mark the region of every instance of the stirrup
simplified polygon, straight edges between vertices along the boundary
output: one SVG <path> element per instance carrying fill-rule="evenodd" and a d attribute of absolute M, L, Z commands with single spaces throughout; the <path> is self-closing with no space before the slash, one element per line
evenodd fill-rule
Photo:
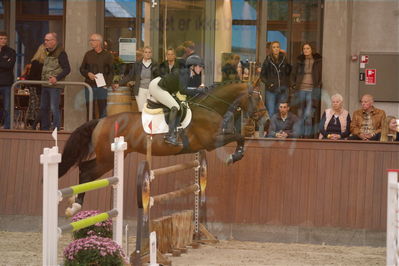
<path fill-rule="evenodd" d="M 165 142 L 167 143 L 175 146 L 179 146 L 181 144 L 178 140 L 177 136 L 175 137 L 171 135 L 166 135 L 164 138 Z"/>

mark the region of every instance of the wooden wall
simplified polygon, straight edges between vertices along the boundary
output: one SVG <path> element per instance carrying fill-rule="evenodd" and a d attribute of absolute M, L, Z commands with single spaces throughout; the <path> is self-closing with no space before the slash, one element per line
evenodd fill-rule
<path fill-rule="evenodd" d="M 266 139 L 258 140 L 247 140 L 245 158 L 231 166 L 224 165 L 226 155 L 234 150 L 233 144 L 207 154 L 208 161 L 207 214 L 207 221 L 214 222 L 250 224 L 291 225 L 323 227 L 333 227 L 384 231 L 386 221 L 386 170 L 390 168 L 399 168 L 399 144 L 389 144 L 374 142 L 366 142 L 302 140 L 293 140 L 279 141 Z M 50 133 L 27 131 L 0 131 L 0 215 L 5 214 L 42 215 L 42 168 L 39 162 L 39 157 L 44 147 L 53 146 Z M 136 195 L 135 178 L 138 162 L 145 159 L 143 155 L 131 153 L 125 161 L 125 214 L 128 219 L 136 216 Z M 154 194 L 161 193 L 180 188 L 192 182 L 194 174 L 191 169 L 178 174 L 159 177 L 152 187 Z M 102 211 L 110 209 L 111 203 L 111 189 L 107 188 L 86 194 L 85 209 L 98 209 Z M 154 216 L 168 214 L 174 209 L 188 208 L 193 201 L 192 196 L 159 206 L 153 211 Z M 153 163 L 155 168 L 194 159 L 194 155 L 178 155 L 180 156 L 155 157 Z M 60 180 L 60 188 L 78 183 L 78 173 L 75 168 Z M 58 138 L 61 150 L 69 134 L 61 133 Z M 66 206 L 64 202 L 60 206 L 60 214 Z M 104 176 L 111 176 L 110 172 Z"/>

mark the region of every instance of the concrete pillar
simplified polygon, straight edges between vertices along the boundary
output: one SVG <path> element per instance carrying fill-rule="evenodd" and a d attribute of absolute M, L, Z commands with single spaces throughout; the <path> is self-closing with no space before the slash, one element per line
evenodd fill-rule
<path fill-rule="evenodd" d="M 66 1 L 66 12 L 65 47 L 71 67 L 71 72 L 66 80 L 69 81 L 84 81 L 84 78 L 80 75 L 79 68 L 86 51 L 90 49 L 88 42 L 90 34 L 96 32 L 98 20 L 104 18 L 99 18 L 96 16 L 97 10 L 98 1 L 75 0 L 75 1 Z M 68 86 L 65 88 L 64 99 L 64 127 L 66 131 L 71 131 L 82 124 L 86 121 L 86 110 L 84 92 L 84 87 Z"/>
<path fill-rule="evenodd" d="M 326 108 L 330 107 L 330 96 L 336 93 L 340 93 L 344 99 L 344 106 L 347 110 L 349 107 L 350 92 L 349 83 L 350 55 L 350 50 L 348 46 L 351 42 L 351 29 L 352 25 L 351 16 L 351 0 L 342 0 L 338 1 L 325 1 L 324 11 L 323 42 L 323 84 L 322 97 L 321 114 Z"/>
<path fill-rule="evenodd" d="M 222 53 L 230 53 L 232 46 L 232 15 L 231 0 L 217 0 L 215 4 L 216 4 L 216 14 L 215 18 L 216 22 L 215 33 L 215 59 L 214 57 L 215 65 L 214 73 L 215 77 L 215 81 L 221 81 L 222 79 L 221 64 L 222 66 Z"/>

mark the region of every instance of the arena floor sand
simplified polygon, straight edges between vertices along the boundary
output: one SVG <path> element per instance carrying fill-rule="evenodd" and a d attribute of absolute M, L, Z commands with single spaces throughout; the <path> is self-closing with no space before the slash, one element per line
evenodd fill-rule
<path fill-rule="evenodd" d="M 269 243 L 249 242 L 233 241 L 221 241 L 217 244 L 209 245 L 203 245 L 198 249 L 189 249 L 187 254 L 183 254 L 179 257 L 170 257 L 173 265 L 201 266 L 242 265 L 248 266 L 263 265 L 377 265 L 385 265 L 385 248 L 344 246 L 311 245 L 307 244 L 291 244 Z M 41 265 L 42 260 L 41 241 L 42 236 L 40 233 L 0 232 L 0 265 L 14 266 L 15 265 Z M 62 250 L 71 240 L 71 236 L 67 235 L 61 238 L 59 246 L 59 261 L 62 261 Z M 130 254 L 133 250 L 135 239 L 130 237 L 129 242 Z"/>

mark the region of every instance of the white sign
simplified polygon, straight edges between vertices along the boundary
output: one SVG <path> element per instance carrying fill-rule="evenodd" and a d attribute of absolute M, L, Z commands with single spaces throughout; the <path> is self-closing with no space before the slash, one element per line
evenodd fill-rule
<path fill-rule="evenodd" d="M 136 39 L 134 38 L 120 38 L 119 41 L 119 56 L 121 60 L 123 60 L 124 63 L 131 63 L 135 61 L 136 59 Z"/>

